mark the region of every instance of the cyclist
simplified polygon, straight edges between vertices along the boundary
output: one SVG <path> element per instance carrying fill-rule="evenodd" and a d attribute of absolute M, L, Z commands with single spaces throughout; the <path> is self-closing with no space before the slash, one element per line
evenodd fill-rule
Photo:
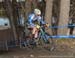
<path fill-rule="evenodd" d="M 46 23 L 41 16 L 41 11 L 38 9 L 34 9 L 34 12 L 29 15 L 28 20 L 28 28 L 32 28 L 32 37 L 34 40 L 38 38 L 38 28 L 37 27 L 39 27 L 41 25 L 45 25 Z M 36 25 L 36 24 L 40 25 L 36 27 Z"/>
<path fill-rule="evenodd" d="M 68 25 L 74 25 L 75 23 L 75 17 L 71 17 L 69 20 L 69 21 Z M 69 26 L 68 27 L 70 31 L 70 35 L 73 35 L 71 34 L 75 35 L 73 34 L 74 32 L 74 28 L 75 26 Z"/>

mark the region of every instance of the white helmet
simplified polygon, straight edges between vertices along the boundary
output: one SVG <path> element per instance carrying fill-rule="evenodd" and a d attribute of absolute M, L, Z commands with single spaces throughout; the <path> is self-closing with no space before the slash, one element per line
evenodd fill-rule
<path fill-rule="evenodd" d="M 34 9 L 34 13 L 37 15 L 41 15 L 41 11 L 38 9 Z"/>

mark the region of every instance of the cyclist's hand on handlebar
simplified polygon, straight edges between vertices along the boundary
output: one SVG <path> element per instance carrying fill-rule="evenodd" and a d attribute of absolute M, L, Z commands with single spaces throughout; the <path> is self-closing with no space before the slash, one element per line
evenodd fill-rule
<path fill-rule="evenodd" d="M 46 24 L 45 25 L 46 28 L 44 29 L 48 30 L 49 24 L 48 23 Z"/>
<path fill-rule="evenodd" d="M 45 27 L 49 27 L 49 24 L 48 23 L 44 25 Z"/>

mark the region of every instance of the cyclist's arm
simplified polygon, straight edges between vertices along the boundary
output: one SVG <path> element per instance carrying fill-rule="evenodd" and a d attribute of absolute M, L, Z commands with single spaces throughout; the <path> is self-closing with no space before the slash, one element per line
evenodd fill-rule
<path fill-rule="evenodd" d="M 42 25 L 46 24 L 46 22 L 42 20 L 41 19 L 41 23 Z"/>
<path fill-rule="evenodd" d="M 49 27 L 49 24 L 42 20 L 41 22 L 43 26 L 44 25 L 45 27 Z"/>
<path fill-rule="evenodd" d="M 28 22 L 30 25 L 35 26 L 34 22 L 33 24 L 34 15 L 30 15 Z"/>
<path fill-rule="evenodd" d="M 38 20 L 42 25 L 45 24 L 46 24 L 46 23 L 40 15 L 38 18 Z"/>
<path fill-rule="evenodd" d="M 29 22 L 30 25 L 34 25 L 34 22 L 33 24 L 32 19 L 30 19 Z"/>

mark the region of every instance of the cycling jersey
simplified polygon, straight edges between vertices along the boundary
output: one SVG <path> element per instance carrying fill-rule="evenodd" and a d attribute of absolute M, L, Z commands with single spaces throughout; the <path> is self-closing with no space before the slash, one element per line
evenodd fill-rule
<path fill-rule="evenodd" d="M 28 17 L 28 23 L 31 27 L 35 27 L 36 22 L 35 24 L 36 21 L 38 25 L 39 23 L 40 25 L 42 24 L 46 24 L 42 17 L 41 16 L 37 16 L 33 13 L 31 13 Z"/>

